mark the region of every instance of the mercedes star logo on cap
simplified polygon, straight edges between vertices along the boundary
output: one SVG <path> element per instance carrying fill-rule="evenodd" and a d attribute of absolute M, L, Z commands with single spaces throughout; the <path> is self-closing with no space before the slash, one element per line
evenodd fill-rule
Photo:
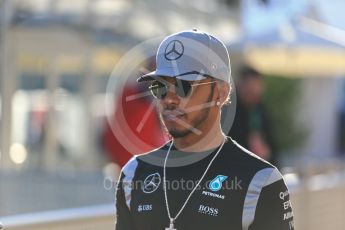
<path fill-rule="evenodd" d="M 170 61 L 179 59 L 183 54 L 184 50 L 184 47 L 181 41 L 177 40 L 173 40 L 169 42 L 165 50 L 165 54 L 164 55 L 167 60 L 171 60 Z"/>
<path fill-rule="evenodd" d="M 155 173 L 146 177 L 145 181 L 144 179 L 144 185 L 143 183 L 142 189 L 144 193 L 151 193 L 155 191 L 156 191 L 159 186 L 161 182 L 161 178 L 159 173 Z"/>

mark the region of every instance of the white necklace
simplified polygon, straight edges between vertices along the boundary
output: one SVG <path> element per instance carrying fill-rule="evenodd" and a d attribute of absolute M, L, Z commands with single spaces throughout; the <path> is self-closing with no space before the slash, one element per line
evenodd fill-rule
<path fill-rule="evenodd" d="M 165 159 L 163 169 L 163 187 L 165 198 L 165 202 L 169 219 L 170 221 L 170 225 L 167 229 L 166 227 L 165 230 L 176 230 L 178 229 L 174 228 L 174 223 L 175 221 L 182 212 L 190 199 L 192 195 L 198 187 L 203 179 L 204 178 L 213 162 L 220 152 L 220 151 L 225 143 L 226 139 L 226 137 L 225 137 L 222 143 L 217 152 L 211 160 L 197 184 L 192 191 L 191 191 L 183 205 L 175 217 L 172 217 L 170 213 L 170 211 L 167 194 L 166 183 L 166 165 L 168 157 L 170 153 L 171 148 L 173 145 L 173 140 L 170 145 L 167 153 Z"/>

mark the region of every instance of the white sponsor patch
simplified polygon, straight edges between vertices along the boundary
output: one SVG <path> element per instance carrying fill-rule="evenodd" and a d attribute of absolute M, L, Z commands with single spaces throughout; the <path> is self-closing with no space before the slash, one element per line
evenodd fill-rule
<path fill-rule="evenodd" d="M 285 220 L 289 219 L 293 217 L 293 212 L 286 212 L 288 213 L 284 213 L 284 220 Z"/>
<path fill-rule="evenodd" d="M 145 205 L 138 205 L 137 211 L 139 212 L 152 211 L 153 207 L 152 208 L 152 204 L 149 204 Z"/>
<path fill-rule="evenodd" d="M 214 193 L 207 191 L 202 191 L 202 193 L 203 195 L 212 197 L 220 199 L 224 199 L 225 197 L 226 196 Z"/>
<path fill-rule="evenodd" d="M 279 196 L 281 200 L 285 200 L 285 197 L 289 195 L 288 191 L 284 191 L 286 192 L 280 192 Z"/>
<path fill-rule="evenodd" d="M 200 204 L 198 211 L 200 213 L 213 216 L 218 216 L 219 212 L 218 208 L 214 208 L 209 206 L 201 205 Z"/>
<path fill-rule="evenodd" d="M 142 191 L 145 193 L 152 193 L 157 190 L 161 182 L 161 178 L 159 173 L 155 173 L 146 177 L 146 179 L 145 179 L 142 187 Z"/>
<path fill-rule="evenodd" d="M 291 206 L 291 202 L 289 199 L 287 202 L 286 200 L 283 204 L 284 210 L 286 210 L 290 208 Z"/>

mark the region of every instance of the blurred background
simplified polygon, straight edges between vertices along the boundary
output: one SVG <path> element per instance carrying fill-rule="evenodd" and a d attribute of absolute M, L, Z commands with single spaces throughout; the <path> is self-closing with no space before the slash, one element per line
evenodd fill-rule
<path fill-rule="evenodd" d="M 150 97 L 132 97 L 146 92 L 144 87 L 138 88 L 134 80 L 141 74 L 154 68 L 153 52 L 155 47 L 145 46 L 151 53 L 144 49 L 136 55 L 144 57 L 140 61 L 132 59 L 136 66 L 125 80 L 115 67 L 129 50 L 149 39 L 166 35 L 185 29 L 197 28 L 215 35 L 227 44 L 230 52 L 233 76 L 237 89 L 238 107 L 234 127 L 229 133 L 243 145 L 274 163 L 281 169 L 292 195 L 296 230 L 343 229 L 345 225 L 345 20 L 344 12 L 345 2 L 341 0 L 193 0 L 144 0 L 0 0 L 0 221 L 6 229 L 114 229 L 114 185 L 120 169 L 132 154 L 138 154 L 159 146 L 170 138 L 163 134 L 157 117 L 152 109 Z M 107 99 L 111 77 L 123 82 L 123 87 Z M 136 144 L 136 148 L 130 149 L 118 139 L 126 139 Z M 119 120 L 128 123 L 124 130 L 119 127 Z M 120 112 L 115 105 L 122 104 Z"/>

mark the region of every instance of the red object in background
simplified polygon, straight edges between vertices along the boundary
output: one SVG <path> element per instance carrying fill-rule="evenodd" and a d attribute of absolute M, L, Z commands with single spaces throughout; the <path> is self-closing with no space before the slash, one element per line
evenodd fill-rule
<path fill-rule="evenodd" d="M 136 95 L 143 92 L 136 86 L 126 86 L 119 101 L 122 99 L 123 113 L 131 132 L 143 141 L 147 145 L 143 145 L 139 143 L 133 143 L 141 152 L 130 153 L 117 138 L 108 122 L 107 121 L 103 138 L 103 145 L 109 156 L 110 160 L 117 163 L 122 167 L 124 166 L 133 155 L 141 154 L 162 146 L 168 140 L 168 136 L 162 130 L 158 116 L 154 110 L 149 114 L 145 121 L 145 123 L 140 132 L 136 131 L 139 124 L 143 119 L 151 104 L 151 100 L 147 100 L 149 96 L 140 98 L 126 102 L 125 98 L 132 95 Z M 119 119 L 120 115 L 119 116 L 120 110 L 115 110 L 115 119 Z"/>

